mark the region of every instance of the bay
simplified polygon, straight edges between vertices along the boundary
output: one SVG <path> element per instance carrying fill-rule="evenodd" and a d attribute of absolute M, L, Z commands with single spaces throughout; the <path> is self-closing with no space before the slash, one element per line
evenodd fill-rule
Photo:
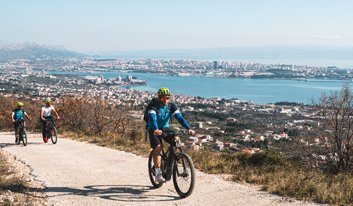
<path fill-rule="evenodd" d="M 339 91 L 346 82 L 347 81 L 333 80 L 324 80 L 310 79 L 301 81 L 297 80 L 279 79 L 266 79 L 220 78 L 193 76 L 182 77 L 150 73 L 122 72 L 119 71 L 107 72 L 81 73 L 77 72 L 66 72 L 54 71 L 50 74 L 69 74 L 89 76 L 98 76 L 102 75 L 105 78 L 117 78 L 119 75 L 124 78 L 129 75 L 142 79 L 147 80 L 147 85 L 142 85 L 130 86 L 127 88 L 143 91 L 155 92 L 162 87 L 168 87 L 173 94 L 179 94 L 193 96 L 198 96 L 206 98 L 236 98 L 242 100 L 251 101 L 257 104 L 264 104 L 284 101 L 311 104 L 313 100 L 318 100 L 323 92 L 328 93 Z M 347 83 L 352 87 L 352 82 Z"/>

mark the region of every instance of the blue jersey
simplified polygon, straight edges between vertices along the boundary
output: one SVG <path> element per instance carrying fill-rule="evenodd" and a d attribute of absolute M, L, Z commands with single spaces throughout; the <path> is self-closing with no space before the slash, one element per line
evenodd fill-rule
<path fill-rule="evenodd" d="M 170 113 L 168 105 L 165 105 L 157 109 L 157 111 L 151 110 L 153 111 L 149 111 L 149 113 L 155 113 L 157 117 L 157 124 L 159 129 L 167 128 L 169 127 L 169 123 L 171 115 L 171 111 Z M 148 124 L 148 129 L 152 129 L 152 121 L 149 121 Z"/>
<path fill-rule="evenodd" d="M 25 111 L 22 109 L 17 108 L 13 110 L 14 116 L 13 115 L 14 120 L 19 121 L 24 120 L 24 115 Z"/>
<path fill-rule="evenodd" d="M 182 126 L 188 129 L 190 128 L 189 124 L 186 121 L 182 116 L 179 109 L 177 107 L 174 103 L 167 104 L 165 105 L 161 103 L 154 107 L 155 108 L 149 110 L 148 112 L 149 120 L 147 126 L 148 130 L 153 130 L 160 129 L 169 128 L 169 122 L 171 118 L 172 114 L 174 116 Z"/>

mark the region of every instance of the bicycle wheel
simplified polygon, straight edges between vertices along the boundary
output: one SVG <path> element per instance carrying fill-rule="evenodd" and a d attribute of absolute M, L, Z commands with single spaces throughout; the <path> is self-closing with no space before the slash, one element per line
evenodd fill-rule
<path fill-rule="evenodd" d="M 27 144 L 27 135 L 25 130 L 23 130 L 20 132 L 20 136 L 22 140 L 23 145 L 26 146 Z"/>
<path fill-rule="evenodd" d="M 20 135 L 19 133 L 17 138 L 15 137 L 16 138 L 15 141 L 16 145 L 19 145 L 20 143 Z M 15 134 L 15 136 L 16 136 L 16 135 Z"/>
<path fill-rule="evenodd" d="M 55 126 L 53 126 L 50 131 L 50 137 L 53 144 L 56 144 L 57 142 L 57 130 Z"/>
<path fill-rule="evenodd" d="M 152 184 L 155 188 L 158 188 L 162 186 L 163 184 L 163 182 L 159 182 L 159 183 L 155 181 L 155 172 L 153 160 L 153 152 L 152 150 L 149 156 L 148 163 L 148 167 L 149 177 Z M 163 163 L 163 158 L 162 161 Z"/>
<path fill-rule="evenodd" d="M 176 190 L 180 197 L 184 198 L 190 196 L 194 188 L 195 180 L 195 171 L 193 163 L 190 157 L 183 153 L 181 153 L 177 155 L 176 160 L 174 165 L 173 176 L 173 183 Z"/>

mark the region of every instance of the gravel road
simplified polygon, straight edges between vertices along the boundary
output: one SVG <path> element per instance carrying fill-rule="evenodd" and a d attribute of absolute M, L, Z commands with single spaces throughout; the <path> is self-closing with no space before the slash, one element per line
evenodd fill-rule
<path fill-rule="evenodd" d="M 218 176 L 205 174 L 197 171 L 195 188 L 193 194 L 185 199 L 180 199 L 174 189 L 172 181 L 168 182 L 158 189 L 154 189 L 150 183 L 147 171 L 147 159 L 125 152 L 67 139 L 59 139 L 57 144 L 53 145 L 50 141 L 46 144 L 41 139 L 39 134 L 30 134 L 27 147 L 14 144 L 14 133 L 0 133 L 0 146 L 18 160 L 28 165 L 32 170 L 32 175 L 46 186 L 45 192 L 49 203 L 57 206 L 86 205 L 96 206 L 101 205 L 195 205 L 289 205 L 316 205 L 311 203 L 290 200 L 260 191 L 254 187 L 224 180 Z"/>

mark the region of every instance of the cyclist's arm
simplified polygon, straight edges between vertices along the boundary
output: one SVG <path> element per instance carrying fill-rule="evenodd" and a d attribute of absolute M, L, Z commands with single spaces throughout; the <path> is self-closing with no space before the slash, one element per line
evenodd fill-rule
<path fill-rule="evenodd" d="M 15 114 L 16 113 L 12 112 L 12 117 L 11 115 L 12 122 L 15 122 L 14 116 Z"/>
<path fill-rule="evenodd" d="M 25 116 L 29 119 L 31 119 L 27 113 L 25 112 L 24 111 Z"/>
<path fill-rule="evenodd" d="M 190 126 L 183 116 L 182 115 L 179 109 L 177 109 L 173 114 L 174 116 L 181 125 L 185 128 L 189 130 L 190 130 Z"/>
<path fill-rule="evenodd" d="M 53 111 L 58 119 L 60 119 L 60 118 L 56 110 L 55 109 L 51 110 Z"/>
<path fill-rule="evenodd" d="M 149 118 L 151 121 L 153 130 L 158 130 L 159 128 L 158 129 L 157 119 L 157 115 L 155 111 L 153 110 L 149 110 L 148 113 Z"/>

